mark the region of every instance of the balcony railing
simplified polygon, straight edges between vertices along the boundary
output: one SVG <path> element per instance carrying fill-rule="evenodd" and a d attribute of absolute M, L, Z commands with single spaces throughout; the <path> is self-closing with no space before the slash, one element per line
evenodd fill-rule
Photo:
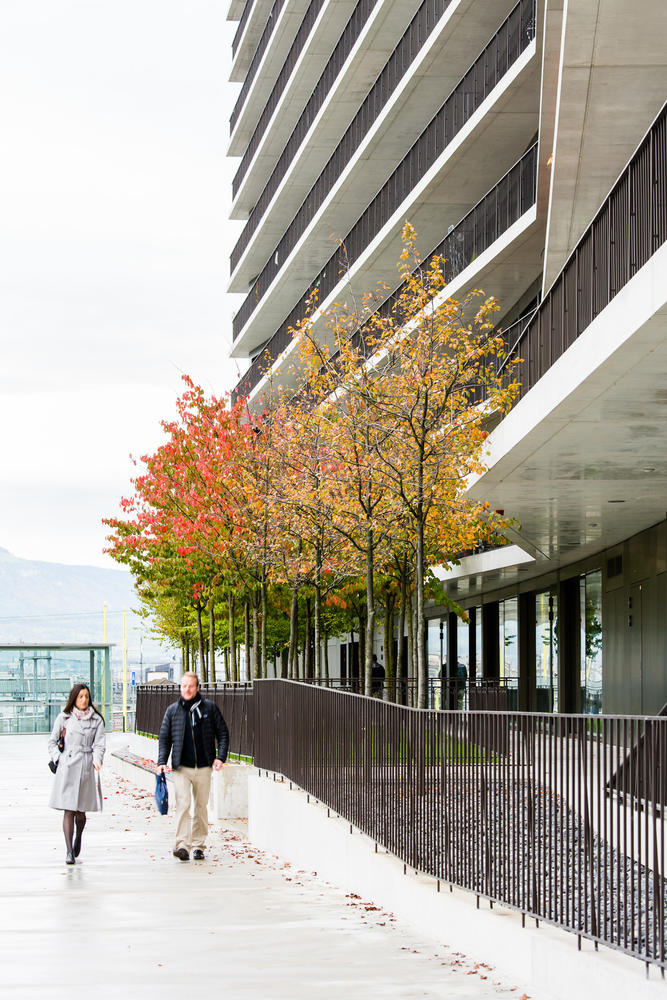
<path fill-rule="evenodd" d="M 276 679 L 255 683 L 255 765 L 285 776 L 403 861 L 410 868 L 586 938 L 665 968 L 665 837 L 663 813 L 666 802 L 667 718 L 573 716 L 506 712 L 421 711 L 369 698 Z"/>
<path fill-rule="evenodd" d="M 501 236 L 536 202 L 537 145 L 533 145 L 524 155 L 440 243 L 429 256 L 429 260 L 436 254 L 445 258 L 445 279 L 450 282 Z M 298 320 L 303 317 L 308 296 L 316 285 L 320 283 L 320 302 L 340 280 L 339 265 L 330 272 L 333 280 L 325 282 L 326 276 L 323 272 L 300 301 L 252 364 L 233 392 L 233 401 L 242 395 L 248 395 L 262 379 L 273 363 L 292 341 L 292 331 Z M 380 315 L 390 315 L 400 294 L 400 285 L 380 307 Z M 363 337 L 363 331 L 358 336 Z"/>
<path fill-rule="evenodd" d="M 339 247 L 324 266 L 315 284 L 319 285 L 322 299 L 337 283 L 342 264 L 348 267 L 356 261 L 378 233 L 532 41 L 536 30 L 536 0 L 521 0 L 444 103 L 373 200 L 344 239 L 344 247 Z M 233 323 L 233 338 L 237 337 L 264 296 L 310 222 L 324 197 L 324 190 L 318 190 L 316 182 L 234 318 Z"/>
<path fill-rule="evenodd" d="M 578 337 L 667 239 L 667 105 L 665 105 L 621 176 L 530 321 L 524 324 L 519 336 L 508 342 L 508 361 L 521 357 L 520 395 L 524 396 Z"/>
<path fill-rule="evenodd" d="M 273 195 L 338 75 L 378 0 L 359 0 L 304 110 L 301 115 L 261 196 L 247 223 L 255 227 L 262 216 L 268 203 L 266 191 L 270 189 Z M 266 131 L 269 122 L 278 104 L 283 87 L 276 96 L 277 83 L 256 127 L 233 180 L 232 189 L 235 197 Z M 234 268 L 234 255 L 237 260 L 243 250 L 235 248 L 232 254 L 232 271 Z M 246 239 L 246 245 L 250 235 L 250 231 Z M 260 201 L 263 207 L 259 209 Z"/>
<path fill-rule="evenodd" d="M 252 60 L 240 92 L 230 118 L 230 134 L 232 133 L 256 75 L 278 19 L 286 0 L 275 0 Z"/>
<path fill-rule="evenodd" d="M 236 32 L 232 44 L 232 51 L 234 57 L 243 34 L 248 21 L 251 10 L 254 4 L 255 0 L 246 0 L 246 1 Z"/>
<path fill-rule="evenodd" d="M 335 150 L 316 183 L 318 206 L 331 188 L 360 144 L 450 4 L 452 0 L 424 0 Z M 331 89 L 378 0 L 360 0 L 344 32 L 253 210 L 231 255 L 231 272 L 235 269 L 243 253 Z M 235 196 L 264 133 L 258 127 L 242 160 L 233 183 L 233 192 Z"/>

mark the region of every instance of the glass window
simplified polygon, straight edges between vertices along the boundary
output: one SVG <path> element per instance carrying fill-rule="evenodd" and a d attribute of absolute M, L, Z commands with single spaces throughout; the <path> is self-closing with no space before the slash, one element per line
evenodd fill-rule
<path fill-rule="evenodd" d="M 536 594 L 536 712 L 557 712 L 559 708 L 558 673 L 558 655 L 555 624 L 557 617 L 557 596 L 552 590 Z"/>
<path fill-rule="evenodd" d="M 500 683 L 508 689 L 509 693 L 508 705 L 511 710 L 515 710 L 518 706 L 518 680 L 519 676 L 518 661 L 518 598 L 511 598 L 499 603 L 499 627 L 500 631 L 499 640 L 499 673 Z"/>
<path fill-rule="evenodd" d="M 430 619 L 427 623 L 427 643 L 429 690 L 429 707 L 439 709 L 441 705 L 441 689 L 440 678 L 446 673 L 446 667 L 442 667 L 446 660 L 447 626 L 445 621 L 438 619 Z"/>
<path fill-rule="evenodd" d="M 580 586 L 581 612 L 581 711 L 586 714 L 600 714 L 602 710 L 602 575 L 599 569 L 581 577 Z"/>

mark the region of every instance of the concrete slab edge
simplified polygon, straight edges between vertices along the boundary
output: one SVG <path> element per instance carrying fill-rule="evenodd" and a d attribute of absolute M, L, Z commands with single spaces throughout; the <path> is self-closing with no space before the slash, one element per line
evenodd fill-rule
<path fill-rule="evenodd" d="M 252 771 L 248 780 L 248 835 L 252 844 L 317 875 L 341 888 L 356 893 L 387 910 L 429 938 L 475 960 L 491 964 L 499 973 L 539 998 L 586 998 L 604 996 L 606 1000 L 667 996 L 667 989 L 658 969 L 652 966 L 647 979 L 643 963 L 602 946 L 595 952 L 593 943 L 584 939 L 579 952 L 576 936 L 543 923 L 537 928 L 529 917 L 522 929 L 520 913 L 481 901 L 477 910 L 475 895 L 442 882 L 438 893 L 436 879 L 405 870 L 402 861 L 376 847 L 372 840 L 349 825 L 300 789 L 275 775 Z"/>

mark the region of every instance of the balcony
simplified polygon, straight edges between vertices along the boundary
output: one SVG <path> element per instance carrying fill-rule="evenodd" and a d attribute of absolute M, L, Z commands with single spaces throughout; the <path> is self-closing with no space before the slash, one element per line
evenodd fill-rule
<path fill-rule="evenodd" d="M 667 239 L 667 104 L 657 119 L 529 322 L 523 322 L 508 346 L 508 359 L 522 358 L 521 397 L 525 396 L 554 363 L 575 341 Z"/>
<path fill-rule="evenodd" d="M 233 156 L 242 155 L 251 137 L 264 104 L 279 75 L 286 57 L 299 30 L 309 5 L 307 0 L 275 0 L 254 53 L 230 119 L 230 140 L 228 155 Z"/>
<path fill-rule="evenodd" d="M 537 145 L 535 144 L 435 248 L 430 256 L 437 254 L 446 258 L 445 276 L 449 284 L 474 261 L 490 250 L 497 241 L 536 204 Z M 234 401 L 242 395 L 248 397 L 262 381 L 273 364 L 293 341 L 292 330 L 303 314 L 303 303 L 300 302 L 254 361 L 233 392 Z M 384 316 L 391 312 L 400 293 L 400 288 L 394 291 L 379 308 Z"/>
<path fill-rule="evenodd" d="M 248 72 L 254 54 L 271 12 L 272 0 L 247 0 L 240 18 L 232 44 L 232 66 L 230 72 L 230 82 L 243 82 Z"/>
<path fill-rule="evenodd" d="M 434 28 L 450 5 L 451 0 L 424 0 L 378 77 L 312 190 L 320 189 L 320 202 L 325 197 L 387 103 L 399 83 L 430 36 Z M 241 236 L 232 252 L 230 271 L 234 272 L 245 249 L 264 216 L 294 158 L 331 91 L 333 86 L 378 1 L 362 0 L 355 10 L 290 137 L 268 181 L 254 207 Z M 233 197 L 237 195 L 241 184 L 262 140 L 264 114 L 243 158 L 233 182 Z"/>
<path fill-rule="evenodd" d="M 455 147 L 459 134 L 491 96 L 507 98 L 500 86 L 508 76 L 508 87 L 514 80 L 512 71 L 536 37 L 535 0 L 521 0 L 453 91 L 362 215 L 344 238 L 345 250 L 338 249 L 327 261 L 294 310 L 301 316 L 306 300 L 315 286 L 319 287 L 321 302 L 338 282 L 341 266 L 350 267 L 359 259 L 410 195 L 429 178 L 434 183 L 432 170 L 437 170 L 436 163 L 450 145 Z M 512 162 L 511 152 L 527 142 L 536 122 L 539 85 L 530 78 L 525 83 L 523 92 L 518 91 L 493 126 L 493 115 L 487 115 L 485 147 L 489 149 L 489 138 L 497 127 L 496 162 L 506 157 Z M 317 207 L 315 194 L 311 192 L 248 295 L 233 321 L 233 335 L 237 339 L 298 244 Z M 471 170 L 469 166 L 461 172 L 461 183 L 469 188 Z M 435 201 L 442 205 L 452 198 L 448 191 L 443 194 L 434 194 Z M 428 239 L 429 213 L 423 213 L 425 232 Z M 480 170 L 481 149 L 474 168 Z"/>

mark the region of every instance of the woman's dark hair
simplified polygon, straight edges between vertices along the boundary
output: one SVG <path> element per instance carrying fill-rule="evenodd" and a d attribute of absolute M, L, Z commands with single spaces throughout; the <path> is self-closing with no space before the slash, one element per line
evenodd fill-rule
<path fill-rule="evenodd" d="M 64 711 L 65 714 L 70 715 L 75 705 L 77 699 L 82 690 L 86 690 L 88 692 L 89 700 L 89 705 L 94 709 L 92 710 L 104 720 L 102 713 L 93 705 L 90 689 L 88 685 L 84 683 L 78 683 L 73 686 L 70 692 Z"/>

